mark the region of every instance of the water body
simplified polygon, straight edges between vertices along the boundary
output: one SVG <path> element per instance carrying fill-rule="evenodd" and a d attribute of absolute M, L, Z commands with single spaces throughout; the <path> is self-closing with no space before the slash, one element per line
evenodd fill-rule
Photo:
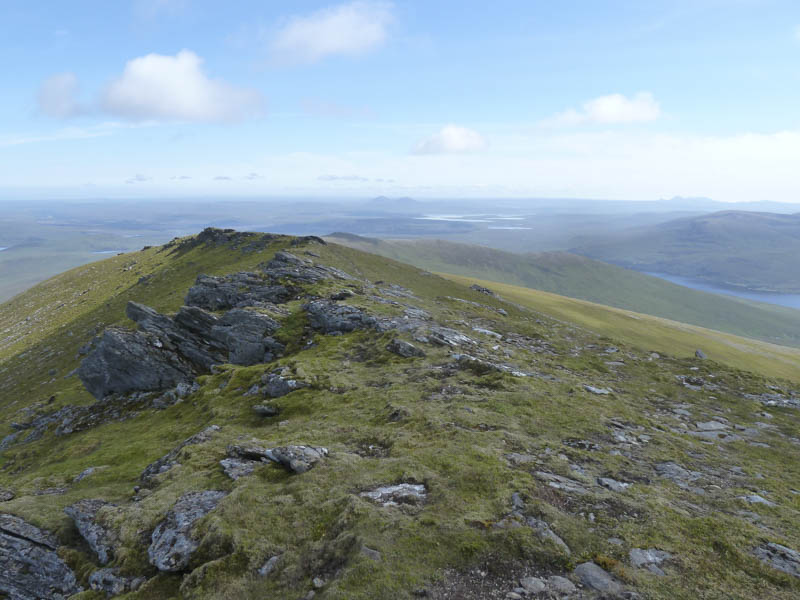
<path fill-rule="evenodd" d="M 682 286 L 701 291 L 737 297 L 750 300 L 778 305 L 791 308 L 800 309 L 800 294 L 785 294 L 734 289 L 730 288 L 717 286 L 706 282 L 702 282 L 678 276 L 652 272 L 646 272 L 644 273 Z"/>

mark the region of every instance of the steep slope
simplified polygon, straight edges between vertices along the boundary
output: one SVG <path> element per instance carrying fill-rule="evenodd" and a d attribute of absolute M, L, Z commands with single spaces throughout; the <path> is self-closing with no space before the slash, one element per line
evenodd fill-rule
<path fill-rule="evenodd" d="M 800 347 L 800 311 L 793 309 L 697 291 L 637 272 L 570 253 L 554 252 L 521 255 L 479 246 L 436 240 L 381 240 L 340 233 L 332 235 L 328 239 L 368 252 L 374 253 L 430 270 L 531 288 L 614 307 L 638 312 L 778 344 Z"/>
<path fill-rule="evenodd" d="M 657 272 L 686 277 L 725 286 L 788 293 L 800 293 L 800 271 L 796 268 L 794 258 L 800 251 L 800 214 L 783 214 L 724 211 L 702 216 L 679 219 L 657 225 L 637 228 L 610 238 L 588 239 L 576 242 L 574 252 L 605 261 L 642 271 Z"/>
<path fill-rule="evenodd" d="M 800 400 L 786 381 L 726 367 L 712 360 L 672 358 L 604 338 L 497 297 L 485 288 L 471 289 L 400 263 L 317 240 L 207 230 L 202 235 L 76 269 L 36 287 L 0 308 L 0 394 L 5 436 L 0 447 L 0 590 L 12 598 L 217 598 L 511 598 L 553 595 L 572 598 L 796 597 L 800 591 L 797 517 L 800 480 L 797 431 Z M 153 376 L 181 364 L 175 378 Z"/>

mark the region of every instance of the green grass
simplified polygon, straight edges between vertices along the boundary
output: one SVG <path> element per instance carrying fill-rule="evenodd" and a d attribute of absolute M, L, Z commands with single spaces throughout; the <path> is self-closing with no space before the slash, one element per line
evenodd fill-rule
<path fill-rule="evenodd" d="M 740 394 L 763 392 L 768 384 L 786 389 L 790 384 L 754 359 L 754 373 L 727 366 L 708 343 L 709 362 L 690 359 L 670 340 L 676 355 L 650 361 L 651 340 L 674 330 L 652 318 L 628 319 L 654 329 L 640 339 L 621 327 L 623 312 L 509 286 L 492 285 L 507 301 L 473 291 L 464 285 L 385 258 L 336 245 L 289 248 L 299 254 L 312 249 L 319 263 L 335 266 L 366 280 L 401 284 L 415 295 L 401 301 L 426 309 L 438 323 L 460 329 L 480 342 L 475 351 L 539 375 L 523 378 L 497 373 L 482 375 L 453 368 L 449 349 L 423 344 L 428 357 L 404 360 L 385 350 L 396 331 L 314 337 L 315 345 L 269 364 L 246 367 L 227 365 L 199 379 L 200 391 L 164 410 L 144 409 L 126 419 L 58 438 L 50 431 L 39 441 L 13 446 L 0 454 L 0 487 L 11 487 L 18 496 L 1 508 L 56 532 L 69 549 L 61 550 L 84 582 L 95 567 L 93 557 L 84 551 L 62 508 L 80 498 L 101 497 L 118 504 L 104 515 L 121 540 L 114 564 L 125 573 L 148 575 L 148 584 L 126 598 L 303 598 L 316 575 L 329 581 L 318 596 L 324 600 L 411 599 L 414 590 L 435 585 L 447 569 L 488 568 L 490 578 L 512 573 L 567 574 L 578 562 L 593 559 L 611 568 L 647 598 L 796 598 L 799 583 L 762 566 L 748 551 L 763 538 L 800 548 L 796 517 L 800 502 L 789 490 L 800 488 L 797 448 L 787 439 L 797 431 L 798 415 L 787 409 L 771 409 L 773 429 L 762 433 L 770 448 L 754 448 L 741 441 L 719 449 L 682 433 L 668 407 L 685 402 L 700 421 L 718 413 L 751 428 L 763 407 Z M 5 331 L 0 352 L 0 401 L 5 425 L 65 404 L 92 401 L 69 372 L 79 364 L 78 348 L 105 325 L 127 325 L 123 307 L 130 298 L 164 311 L 176 310 L 197 274 L 254 269 L 292 241 L 279 237 L 253 252 L 227 246 L 200 246 L 180 251 L 154 249 L 82 267 L 41 284 L 0 307 L 0 330 Z M 187 490 L 222 489 L 231 493 L 195 529 L 201 545 L 187 574 L 157 575 L 146 560 L 147 537 L 174 500 Z M 295 443 L 327 446 L 332 455 L 306 474 L 293 476 L 272 465 L 259 466 L 253 475 L 233 483 L 219 469 L 227 445 L 253 442 L 271 446 Z M 687 453 L 705 453 L 708 468 L 742 467 L 749 477 L 701 497 L 654 477 L 653 464 L 669 460 L 700 469 Z M 312 386 L 275 400 L 281 416 L 258 420 L 246 390 L 279 365 L 287 367 Z M 179 462 L 136 502 L 130 500 L 143 467 L 210 423 L 222 427 L 209 443 L 184 448 Z M 377 507 L 357 494 L 372 486 L 409 480 L 426 483 L 429 501 L 417 510 Z M 525 496 L 528 513 L 546 519 L 573 551 L 569 557 L 527 528 L 501 529 L 491 526 L 509 512 L 514 491 Z M 613 476 L 638 483 L 619 496 L 595 488 L 588 496 L 574 497 L 552 490 L 534 476 L 535 469 L 560 473 L 592 486 L 595 476 Z M 627 566 L 626 549 L 654 545 L 677 554 L 663 581 Z M 738 515 L 742 485 L 766 490 L 779 505 L 776 509 L 759 509 L 760 527 Z M 615 456 L 610 451 L 611 418 L 639 427 L 651 439 Z M 375 314 L 401 315 L 404 307 L 376 301 L 383 286 L 362 282 L 350 302 Z M 692 372 L 721 386 L 714 394 L 686 390 L 674 377 Z M 303 327 L 302 300 L 293 300 L 281 334 L 295 338 Z M 255 573 L 268 557 L 283 555 L 275 576 L 262 580 Z M 470 330 L 473 324 L 511 336 L 501 343 L 510 356 L 492 349 L 497 339 Z M 536 463 L 513 468 L 504 457 L 509 452 L 534 454 Z M 612 367 L 600 350 L 613 343 L 625 365 Z M 343 285 L 332 280 L 313 286 L 308 293 L 325 296 Z M 581 450 L 563 442 L 575 438 L 595 441 L 603 451 Z M 585 383 L 614 389 L 609 396 L 594 396 L 583 389 Z M 78 484 L 71 480 L 89 465 L 103 468 Z M 36 490 L 66 486 L 64 495 L 36 495 Z M 363 545 L 382 553 L 377 563 L 360 552 Z M 703 334 L 675 332 L 676 340 L 697 341 Z M 370 445 L 385 449 L 380 458 L 364 454 Z M 582 464 L 588 475 L 573 474 L 568 464 Z M 622 549 L 607 542 L 612 535 L 626 540 Z"/>
<path fill-rule="evenodd" d="M 525 287 L 655 316 L 782 345 L 800 347 L 800 310 L 693 290 L 638 272 L 566 252 L 553 252 L 533 254 L 516 254 L 486 247 L 435 240 L 377 240 L 355 236 L 337 236 L 330 239 L 367 252 L 371 252 L 436 272 L 447 273 Z"/>

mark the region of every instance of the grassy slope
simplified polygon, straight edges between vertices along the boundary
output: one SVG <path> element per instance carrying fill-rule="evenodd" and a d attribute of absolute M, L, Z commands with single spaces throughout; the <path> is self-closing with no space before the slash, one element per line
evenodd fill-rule
<path fill-rule="evenodd" d="M 680 219 L 657 225 L 632 229 L 607 239 L 587 239 L 576 244 L 578 253 L 645 271 L 660 272 L 698 279 L 717 284 L 781 292 L 800 293 L 800 273 L 791 259 L 800 252 L 800 213 L 794 215 L 732 211 L 723 211 L 707 215 Z"/>
<path fill-rule="evenodd" d="M 127 598 L 302 598 L 313 576 L 322 574 L 331 582 L 317 595 L 324 600 L 401 599 L 440 576 L 443 568 L 485 565 L 491 580 L 514 574 L 564 574 L 581 560 L 596 559 L 650 598 L 795 598 L 800 590 L 797 581 L 762 566 L 748 552 L 762 538 L 800 547 L 796 517 L 800 502 L 789 490 L 800 487 L 797 450 L 784 435 L 797 430 L 797 414 L 775 408 L 767 449 L 732 443 L 722 451 L 664 427 L 662 407 L 686 402 L 699 420 L 719 411 L 738 423 L 752 425 L 760 404 L 737 397 L 738 391 L 763 392 L 767 379 L 715 363 L 673 359 L 649 361 L 645 351 L 618 341 L 625 366 L 610 369 L 598 353 L 609 341 L 381 257 L 331 245 L 313 248 L 322 263 L 337 266 L 357 276 L 405 285 L 418 297 L 409 301 L 430 311 L 439 322 L 464 328 L 464 321 L 546 342 L 549 352 L 511 346 L 512 363 L 553 377 L 546 379 L 474 374 L 445 368 L 451 361 L 446 350 L 426 345 L 427 359 L 402 360 L 383 349 L 393 334 L 362 332 L 337 337 L 315 336 L 316 346 L 277 361 L 313 386 L 275 401 L 282 411 L 279 419 L 256 420 L 245 392 L 275 365 L 227 366 L 200 380 L 201 391 L 164 411 L 145 410 L 124 421 L 61 437 L 48 433 L 43 439 L 8 449 L 0 455 L 0 486 L 14 488 L 18 497 L 1 508 L 56 531 L 65 545 L 77 546 L 77 535 L 61 509 L 80 498 L 101 497 L 119 504 L 107 516 L 123 542 L 114 564 L 125 572 L 151 575 L 145 587 Z M 289 242 L 281 238 L 259 252 L 200 247 L 176 255 L 154 249 L 81 267 L 40 285 L 0 307 L 0 407 L 6 424 L 61 405 L 91 400 L 73 377 L 63 377 L 78 364 L 77 348 L 98 331 L 98 325 L 125 324 L 124 304 L 134 298 L 163 311 L 176 309 L 196 274 L 251 269 Z M 201 544 L 194 572 L 161 576 L 147 570 L 146 538 L 171 503 L 186 489 L 227 489 L 231 494 L 198 527 Z M 304 476 L 290 476 L 274 466 L 263 466 L 252 476 L 232 483 L 218 469 L 226 445 L 253 438 L 270 445 L 301 443 L 326 445 L 333 455 Z M 502 457 L 509 451 L 535 454 L 535 468 L 562 473 L 592 486 L 592 478 L 569 472 L 568 462 L 583 464 L 589 473 L 642 482 L 620 495 L 595 488 L 590 496 L 571 498 L 538 482 L 528 468 L 511 468 Z M 748 476 L 703 498 L 653 477 L 651 463 L 674 460 L 693 468 L 741 466 Z M 174 468 L 138 503 L 129 500 L 142 468 L 211 422 L 223 427 L 211 443 L 187 448 Z M 355 493 L 372 485 L 413 479 L 427 484 L 431 498 L 420 513 L 374 507 Z M 570 558 L 526 529 L 495 529 L 490 526 L 510 510 L 510 495 L 521 492 L 531 513 L 546 519 L 574 550 Z M 609 449 L 609 418 L 644 428 L 652 442 L 633 445 L 627 456 L 572 448 L 561 443 L 567 438 L 590 439 Z M 656 545 L 677 555 L 664 579 L 625 566 L 627 548 Z M 748 507 L 762 515 L 759 527 L 736 515 L 743 505 L 734 497 L 753 484 L 766 491 L 778 508 Z M 675 376 L 694 366 L 733 393 L 692 392 L 675 383 Z M 96 568 L 86 551 L 61 549 L 83 580 Z M 351 302 L 377 313 L 396 313 L 399 308 L 370 300 L 371 289 Z M 253 572 L 273 554 L 284 555 L 277 574 L 264 581 Z M 584 392 L 583 383 L 613 387 L 615 394 L 599 397 Z M 358 451 L 373 445 L 387 449 L 386 458 L 363 458 Z M 383 553 L 377 564 L 358 552 L 361 543 Z M 71 480 L 89 465 L 102 469 L 78 484 Z M 496 340 L 470 331 L 487 353 Z M 64 495 L 36 495 L 37 490 L 66 486 Z M 300 301 L 284 327 L 296 329 Z M 687 463 L 687 452 L 703 452 L 708 459 Z M 325 282 L 310 292 L 327 293 L 339 286 Z M 625 539 L 623 548 L 606 542 L 611 535 Z M 87 591 L 80 598 L 98 600 L 103 596 Z M 507 308 L 508 317 L 500 317 L 491 307 Z M 468 305 L 447 298 L 458 297 L 483 305 Z M 597 515 L 591 527 L 580 513 Z"/>
<path fill-rule="evenodd" d="M 656 316 L 778 344 L 800 347 L 800 311 L 788 308 L 733 298 L 697 291 L 633 271 L 573 254 L 559 252 L 521 255 L 479 246 L 459 244 L 438 240 L 385 241 L 351 236 L 346 238 L 338 237 L 332 239 L 368 252 L 372 252 L 437 272 L 444 272 L 526 287 Z"/>
<path fill-rule="evenodd" d="M 477 284 L 489 287 L 510 300 L 554 318 L 578 324 L 598 333 L 643 348 L 684 357 L 693 356 L 697 349 L 702 349 L 715 360 L 737 368 L 754 370 L 769 376 L 788 378 L 800 382 L 800 350 L 744 338 L 709 329 L 584 301 L 569 298 L 545 292 L 468 277 L 443 274 L 441 275 L 464 285 Z"/>

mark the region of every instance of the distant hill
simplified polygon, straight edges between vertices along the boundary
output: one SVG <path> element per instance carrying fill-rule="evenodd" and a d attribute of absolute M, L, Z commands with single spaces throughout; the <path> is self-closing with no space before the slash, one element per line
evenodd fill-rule
<path fill-rule="evenodd" d="M 660 224 L 639 227 L 609 236 L 584 238 L 578 241 L 572 251 L 589 257 L 642 271 L 656 272 L 691 278 L 719 285 L 765 291 L 788 293 L 800 293 L 800 271 L 796 264 L 796 258 L 800 252 L 800 213 L 784 214 L 735 211 L 723 211 L 707 215 L 681 218 Z"/>
<path fill-rule="evenodd" d="M 631 270 L 565 252 L 517 254 L 480 246 L 425 239 L 385 241 L 337 232 L 329 238 L 339 243 L 391 258 L 433 271 L 472 277 L 536 289 L 628 310 L 639 312 L 779 344 L 800 347 L 800 311 L 793 309 L 697 291 Z"/>

